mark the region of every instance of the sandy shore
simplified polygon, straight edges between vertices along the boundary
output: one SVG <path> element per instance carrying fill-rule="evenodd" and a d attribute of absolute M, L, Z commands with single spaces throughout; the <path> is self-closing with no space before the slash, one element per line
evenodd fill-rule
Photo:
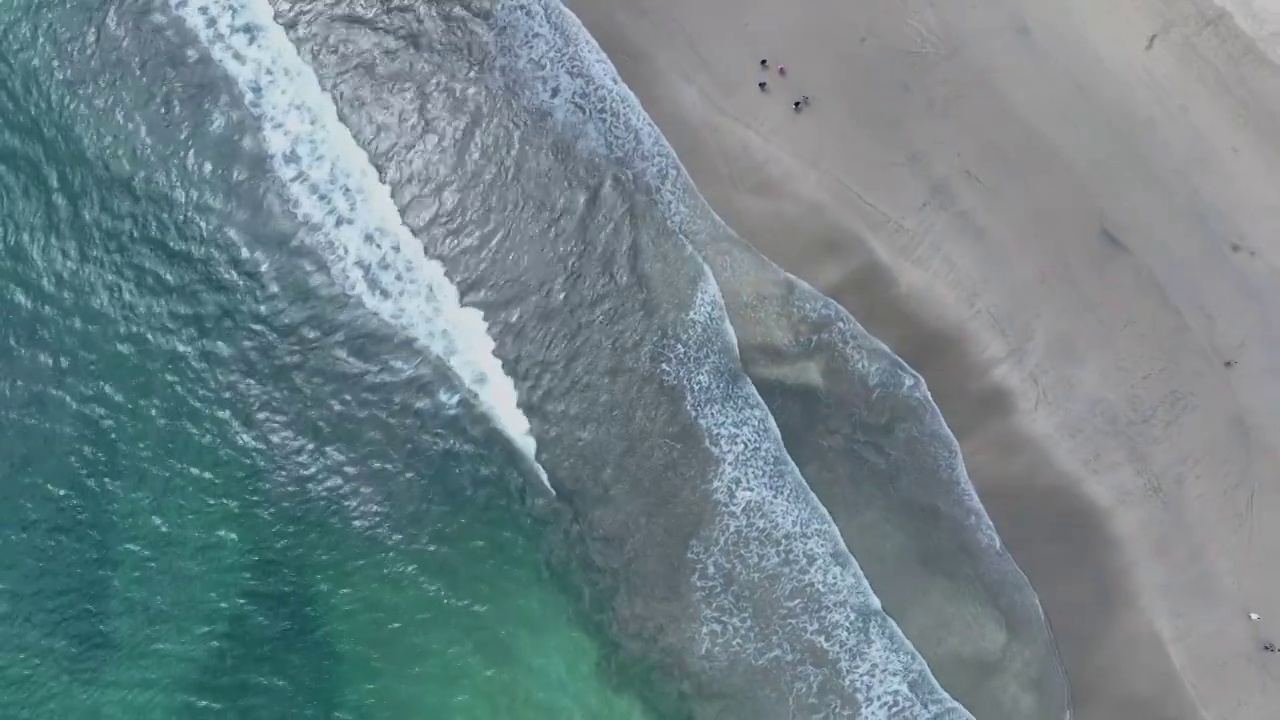
<path fill-rule="evenodd" d="M 840 301 L 924 375 L 964 449 L 971 474 L 998 529 L 1037 589 L 1057 635 L 1081 720 L 1274 717 L 1280 704 L 1280 656 L 1261 651 L 1264 640 L 1280 641 L 1280 526 L 1275 438 L 1280 436 L 1280 248 L 1280 71 L 1218 7 L 1194 1 L 1014 0 L 932 5 L 924 0 L 800 0 L 569 0 L 672 143 L 710 203 L 736 230 L 772 259 Z M 771 93 L 758 92 L 756 61 L 763 57 L 788 66 L 787 78 L 770 75 Z M 803 93 L 813 105 L 796 115 L 789 102 Z"/>

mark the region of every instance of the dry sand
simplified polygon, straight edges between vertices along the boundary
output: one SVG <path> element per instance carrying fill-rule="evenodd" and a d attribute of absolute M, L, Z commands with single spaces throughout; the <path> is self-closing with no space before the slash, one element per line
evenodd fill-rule
<path fill-rule="evenodd" d="M 569 0 L 673 145 L 711 205 L 745 238 L 786 268 L 835 298 L 924 375 L 963 448 L 971 475 L 998 529 L 1037 589 L 1061 646 L 1080 720 L 1255 720 L 1280 716 L 1280 656 L 1260 650 L 1265 639 L 1280 641 L 1280 473 L 1274 442 L 1280 432 L 1280 71 L 1223 10 L 1199 0 L 1003 0 L 932 4 L 924 0 Z M 757 61 L 787 64 L 787 78 L 770 75 L 771 93 L 757 91 Z M 813 105 L 797 115 L 789 103 L 803 92 Z"/>

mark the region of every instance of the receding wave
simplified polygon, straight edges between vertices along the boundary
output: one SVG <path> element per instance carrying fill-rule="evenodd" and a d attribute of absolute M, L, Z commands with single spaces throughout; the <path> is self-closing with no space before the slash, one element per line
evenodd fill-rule
<path fill-rule="evenodd" d="M 706 444 L 720 462 L 711 482 L 718 511 L 707 538 L 690 549 L 697 568 L 694 580 L 702 611 L 699 633 L 703 651 L 727 667 L 745 661 L 757 667 L 769 667 L 793 684 L 792 715 L 804 711 L 819 716 L 878 718 L 951 718 L 970 717 L 938 685 L 923 663 L 882 608 L 830 518 L 805 483 L 784 447 L 776 425 L 738 364 L 734 334 L 713 277 L 707 269 L 690 312 L 691 342 L 681 342 L 672 352 L 665 371 L 686 390 L 690 410 L 702 428 Z M 777 604 L 762 613 L 759 601 Z M 709 339 L 717 336 L 729 339 L 723 345 Z"/>
<path fill-rule="evenodd" d="M 1043 612 L 1027 580 L 1003 546 L 968 477 L 957 445 L 921 378 L 836 303 L 773 265 L 729 229 L 699 195 L 666 141 L 581 23 L 557 0 L 503 0 L 495 13 L 496 38 L 512 91 L 548 114 L 581 149 L 606 156 L 633 176 L 715 274 L 747 370 L 773 412 L 804 475 L 831 510 L 877 590 L 948 689 L 981 716 L 1062 718 L 1070 713 L 1066 683 Z"/>
<path fill-rule="evenodd" d="M 500 428 L 522 452 L 545 485 L 547 476 L 535 460 L 536 446 L 526 417 L 519 408 L 516 389 L 495 355 L 481 311 L 464 306 L 440 264 L 426 257 L 420 242 L 406 229 L 387 187 L 380 181 L 368 158 L 339 119 L 335 106 L 275 20 L 271 6 L 264 0 L 171 0 L 171 5 L 213 57 L 239 85 L 248 107 L 261 124 L 264 148 L 291 201 L 290 210 L 307 228 L 303 236 L 323 254 L 337 283 L 385 320 L 409 334 L 426 350 L 446 361 Z"/>
<path fill-rule="evenodd" d="M 535 450 L 576 525 L 566 539 L 588 568 L 590 603 L 603 606 L 609 630 L 625 651 L 648 657 L 691 699 L 702 718 L 771 719 L 791 716 L 969 718 L 925 664 L 983 657 L 974 667 L 993 675 L 1042 673 L 1046 632 L 1034 595 L 1000 544 L 967 479 L 956 447 L 920 379 L 835 304 L 772 266 L 726 228 L 698 195 L 661 135 L 573 16 L 557 2 L 435 3 L 389 8 L 339 0 L 323 5 L 277 0 L 272 7 L 252 0 L 172 0 L 172 5 L 237 83 L 262 127 L 264 147 L 311 242 L 345 290 L 448 364 L 531 462 Z M 853 432 L 827 437 L 819 449 L 790 443 L 805 417 L 793 404 L 811 394 L 833 401 L 817 417 L 859 409 Z M 838 482 L 866 491 L 875 524 L 849 529 L 823 493 Z M 953 558 L 971 582 L 958 606 L 979 613 L 971 628 L 950 606 L 939 558 Z M 922 549 L 901 550 L 920 528 L 922 505 L 943 530 L 924 533 Z M 871 586 L 889 588 L 906 636 L 880 606 Z M 966 629 L 964 643 L 940 643 L 922 628 Z M 879 422 L 907 428 L 891 439 L 877 435 Z M 813 367 L 812 373 L 777 372 L 788 361 Z M 868 452 L 891 457 L 877 469 L 865 461 Z M 1039 707 L 1036 697 L 996 707 Z M 895 543 L 874 536 L 872 527 L 885 527 Z"/>

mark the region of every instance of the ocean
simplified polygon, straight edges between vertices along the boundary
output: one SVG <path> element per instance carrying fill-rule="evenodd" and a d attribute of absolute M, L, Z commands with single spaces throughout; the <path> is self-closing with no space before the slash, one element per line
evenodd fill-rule
<path fill-rule="evenodd" d="M 2 1 L 0 63 L 0 425 L 0 718 L 1064 718 L 1070 710 L 1066 683 L 1037 597 L 990 525 L 924 381 L 831 301 L 771 265 L 717 218 L 587 32 L 557 0 L 269 2 L 262 0 Z"/>

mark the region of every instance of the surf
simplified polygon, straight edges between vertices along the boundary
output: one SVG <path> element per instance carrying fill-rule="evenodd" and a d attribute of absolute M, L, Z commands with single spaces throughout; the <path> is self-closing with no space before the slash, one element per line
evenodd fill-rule
<path fill-rule="evenodd" d="M 832 300 L 772 264 L 726 225 L 699 193 L 663 135 L 580 20 L 557 0 L 502 0 L 495 13 L 495 40 L 513 91 L 550 116 L 583 151 L 608 157 L 639 181 L 690 247 L 703 259 L 713 277 L 708 279 L 727 318 L 725 332 L 734 333 L 745 371 L 758 388 L 786 387 L 764 398 L 779 425 L 780 395 L 825 397 L 843 411 L 888 401 L 907 427 L 890 439 L 843 438 L 840 448 L 825 447 L 801 465 L 802 482 L 814 488 L 851 488 L 866 514 L 867 500 L 883 502 L 885 518 L 872 522 L 846 517 L 841 529 L 876 561 L 880 581 L 895 594 L 894 618 L 906 618 L 924 641 L 930 666 L 939 661 L 954 680 L 1013 715 L 1067 716 L 1069 705 L 1067 685 L 1045 617 L 1031 586 L 1005 549 L 968 476 L 957 441 L 947 427 L 923 379 Z M 896 523 L 895 533 L 942 557 L 940 543 L 958 548 L 964 581 L 935 572 L 897 549 L 874 529 L 883 522 Z M 848 422 L 837 409 L 812 410 L 787 417 L 791 438 L 830 422 Z M 870 439 L 879 452 L 902 459 L 897 467 L 859 477 L 852 468 Z M 965 629 L 975 642 L 956 643 L 928 636 L 941 624 Z M 950 603 L 919 603 L 911 598 L 944 588 L 965 591 Z M 929 533 L 914 530 L 905 520 L 934 517 Z M 963 616 L 970 603 L 982 609 L 979 622 Z M 1000 681 L 971 683 L 974 674 L 998 676 Z"/>
<path fill-rule="evenodd" d="M 719 470 L 712 479 L 712 494 L 720 511 L 708 535 L 690 549 L 697 569 L 694 584 L 703 609 L 699 634 L 703 652 L 728 668 L 747 659 L 752 665 L 770 667 L 793 683 L 795 699 L 812 711 L 826 710 L 835 717 L 973 719 L 939 684 L 917 652 L 884 610 L 853 555 L 846 548 L 836 525 L 808 486 L 785 447 L 772 415 L 739 365 L 736 337 L 710 269 L 702 264 L 704 274 L 688 318 L 692 339 L 675 350 L 665 368 L 671 380 L 686 390 L 691 413 L 703 430 L 706 447 L 719 459 Z M 752 598 L 772 596 L 777 606 L 763 624 Z M 853 699 L 848 705 L 837 700 L 836 686 Z M 809 645 L 816 646 L 824 662 L 816 664 Z"/>
<path fill-rule="evenodd" d="M 494 353 L 494 344 L 481 311 L 465 306 L 441 264 L 429 258 L 402 219 L 389 190 L 338 115 L 336 106 L 275 19 L 273 10 L 265 0 L 170 0 L 170 6 L 238 86 L 250 111 L 260 123 L 263 146 L 288 197 L 290 211 L 306 227 L 300 238 L 324 255 L 335 283 L 381 318 L 409 335 L 420 347 L 445 361 L 504 435 L 515 445 L 545 488 L 554 492 L 537 458 L 537 447 L 528 419 L 520 408 L 517 390 Z"/>
<path fill-rule="evenodd" d="M 689 550 L 697 569 L 693 582 L 701 610 L 697 632 L 706 661 L 728 670 L 743 662 L 772 669 L 794 687 L 792 712 L 824 702 L 835 716 L 947 718 L 971 717 L 937 682 L 919 654 L 886 613 L 833 522 L 786 451 L 773 417 L 739 364 L 737 337 L 710 265 L 693 254 L 702 277 L 687 318 L 687 339 L 668 351 L 667 378 L 685 391 L 688 409 L 702 429 L 704 446 L 718 459 L 710 489 L 718 513 L 706 535 Z M 665 140 L 578 19 L 558 2 L 507 0 L 495 8 L 494 27 L 499 64 L 528 104 L 547 113 L 584 152 L 610 157 L 642 179 L 667 220 L 693 249 L 700 209 L 686 192 L 686 179 Z M 763 616 L 751 600 L 754 592 L 777 604 Z M 830 664 L 814 664 L 803 646 L 815 644 Z"/>

